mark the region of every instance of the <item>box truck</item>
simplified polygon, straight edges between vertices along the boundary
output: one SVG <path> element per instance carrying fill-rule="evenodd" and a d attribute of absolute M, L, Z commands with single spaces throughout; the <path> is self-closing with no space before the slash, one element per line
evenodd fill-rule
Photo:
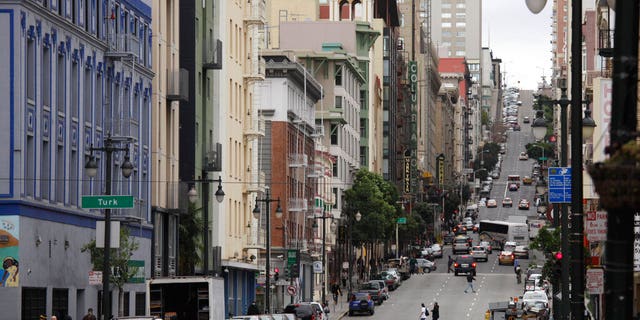
<path fill-rule="evenodd" d="M 157 317 L 162 319 L 181 320 L 214 320 L 225 319 L 224 288 L 224 282 L 222 278 L 216 277 L 179 277 L 151 279 L 146 281 L 146 314 L 150 316 Z"/>

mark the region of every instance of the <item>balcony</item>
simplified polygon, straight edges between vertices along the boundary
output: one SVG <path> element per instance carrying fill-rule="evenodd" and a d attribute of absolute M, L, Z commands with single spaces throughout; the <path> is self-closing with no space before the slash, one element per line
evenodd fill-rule
<path fill-rule="evenodd" d="M 180 69 L 174 70 L 169 71 L 167 75 L 167 80 L 168 84 L 167 93 L 166 97 L 169 102 L 174 101 L 189 102 L 189 73 L 187 69 L 181 68 Z"/>
<path fill-rule="evenodd" d="M 288 203 L 288 211 L 291 212 L 297 212 L 306 211 L 308 208 L 308 204 L 306 199 L 302 198 L 289 198 Z"/>
<path fill-rule="evenodd" d="M 222 52 L 223 44 L 221 40 L 217 39 L 209 39 L 203 47 L 203 68 L 206 70 L 218 70 L 222 69 Z"/>
<path fill-rule="evenodd" d="M 245 122 L 243 133 L 246 138 L 250 140 L 255 139 L 253 138 L 264 137 L 265 135 L 265 121 L 264 119 L 254 118 L 256 119 L 251 119 L 251 121 Z"/>
<path fill-rule="evenodd" d="M 322 166 L 323 165 L 315 164 L 310 166 L 309 166 L 307 170 L 307 175 L 306 173 L 307 178 L 319 178 L 324 176 L 324 170 Z"/>
<path fill-rule="evenodd" d="M 259 192 L 263 190 L 265 186 L 265 182 L 266 180 L 264 171 L 260 171 L 255 173 L 253 172 L 247 172 L 245 175 L 245 181 L 249 181 L 246 185 L 245 193 L 252 193 Z"/>
<path fill-rule="evenodd" d="M 288 159 L 288 163 L 290 168 L 294 168 L 307 167 L 308 165 L 308 155 L 304 154 L 289 154 Z"/>
<path fill-rule="evenodd" d="M 266 22 L 266 4 L 265 0 L 249 0 L 247 5 L 245 7 L 245 12 L 243 20 L 246 26 L 253 25 L 264 25 Z"/>
<path fill-rule="evenodd" d="M 259 57 L 253 58 L 249 54 L 247 61 L 248 61 L 245 73 L 243 76 L 244 80 L 248 82 L 257 81 L 261 81 L 265 79 L 265 69 L 266 65 L 265 60 Z"/>
<path fill-rule="evenodd" d="M 314 125 L 313 131 L 310 136 L 314 138 L 320 137 L 324 137 L 324 126 L 320 125 L 316 125 L 315 127 Z"/>
<path fill-rule="evenodd" d="M 243 249 L 254 249 L 265 250 L 265 241 L 264 243 L 265 235 L 265 230 L 261 228 L 256 231 L 252 225 L 252 232 L 249 234 L 244 234 L 243 239 L 244 244 Z"/>
<path fill-rule="evenodd" d="M 114 37 L 112 44 L 112 50 L 121 53 L 130 53 L 139 58 L 140 58 L 140 39 L 136 35 L 128 34 L 119 34 Z"/>

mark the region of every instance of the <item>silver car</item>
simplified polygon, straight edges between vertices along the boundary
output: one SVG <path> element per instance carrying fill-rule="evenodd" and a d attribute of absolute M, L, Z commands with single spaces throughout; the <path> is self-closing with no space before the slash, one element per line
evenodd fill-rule
<path fill-rule="evenodd" d="M 443 256 L 442 247 L 438 243 L 434 244 L 430 247 L 432 252 L 432 257 L 435 258 L 442 258 Z"/>
<path fill-rule="evenodd" d="M 483 246 L 473 246 L 470 251 L 470 255 L 474 258 L 475 261 L 481 260 L 485 261 L 488 261 L 488 254 L 485 247 Z"/>

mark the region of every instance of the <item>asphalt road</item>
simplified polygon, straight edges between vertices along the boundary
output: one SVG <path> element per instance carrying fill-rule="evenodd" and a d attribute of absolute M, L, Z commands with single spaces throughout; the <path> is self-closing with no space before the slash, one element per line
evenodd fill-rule
<path fill-rule="evenodd" d="M 345 320 L 359 318 L 394 320 L 417 319 L 420 311 L 420 304 L 425 303 L 431 311 L 434 301 L 440 305 L 440 319 L 483 319 L 490 302 L 506 301 L 511 297 L 523 295 L 522 285 L 517 285 L 513 267 L 498 265 L 497 257 L 500 251 L 494 250 L 487 262 L 478 262 L 476 280 L 474 284 L 477 293 L 463 293 L 467 285 L 465 275 L 456 276 L 452 273 L 447 273 L 447 258 L 451 253 L 451 245 L 444 246 L 443 259 L 435 259 L 438 267 L 434 273 L 415 275 L 403 282 L 402 286 L 391 293 L 391 299 L 376 307 L 374 316 L 364 315 L 344 316 Z M 533 160 L 522 161 L 517 159 L 520 152 L 525 151 L 525 145 L 533 141 L 530 124 L 523 123 L 522 119 L 527 115 L 533 122 L 534 114 L 532 108 L 533 97 L 530 91 L 522 91 L 520 97 L 523 104 L 519 109 L 521 131 L 508 131 L 507 151 L 503 158 L 502 168 L 500 178 L 495 180 L 491 195 L 498 203 L 498 208 L 480 207 L 479 219 L 506 220 L 510 215 L 532 216 L 537 215 L 533 203 L 535 192 L 535 185 L 523 186 L 516 192 L 508 191 L 506 182 L 508 174 L 531 175 Z M 532 251 L 530 260 L 521 260 L 521 264 L 525 267 L 532 263 L 542 264 L 541 256 Z M 524 198 L 532 203 L 530 210 L 518 210 L 517 205 L 518 201 Z M 509 209 L 501 206 L 503 197 L 511 197 L 515 205 Z M 478 240 L 477 234 L 473 234 L 475 244 Z"/>

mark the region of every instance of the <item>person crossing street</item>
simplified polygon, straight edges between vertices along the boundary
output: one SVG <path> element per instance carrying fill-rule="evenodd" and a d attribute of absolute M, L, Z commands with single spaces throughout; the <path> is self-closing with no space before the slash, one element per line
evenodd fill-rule
<path fill-rule="evenodd" d="M 475 279 L 472 273 L 469 273 L 467 276 L 467 284 L 468 284 L 464 292 L 467 293 L 470 288 L 474 294 L 476 292 L 473 286 L 473 282 Z"/>

